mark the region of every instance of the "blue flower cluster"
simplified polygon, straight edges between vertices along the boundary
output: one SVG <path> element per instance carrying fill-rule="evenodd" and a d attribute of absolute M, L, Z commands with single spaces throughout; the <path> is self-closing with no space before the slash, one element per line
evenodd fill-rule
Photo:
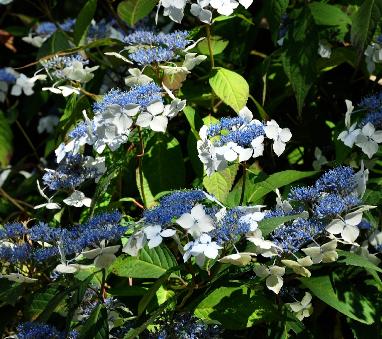
<path fill-rule="evenodd" d="M 363 98 L 359 104 L 360 108 L 365 109 L 367 112 L 366 116 L 359 122 L 359 126 L 361 127 L 369 123 L 373 124 L 375 128 L 382 128 L 382 92 L 378 92 L 380 93 Z"/>
<path fill-rule="evenodd" d="M 57 27 L 55 23 L 47 21 L 46 22 L 42 22 L 37 26 L 35 30 L 36 34 L 46 36 L 48 36 L 52 34 L 57 31 Z M 66 32 L 71 31 L 76 21 L 77 20 L 69 18 L 62 23 L 58 24 L 59 28 L 64 31 Z"/>
<path fill-rule="evenodd" d="M 222 327 L 215 325 L 209 325 L 205 324 L 191 314 L 189 313 L 180 313 L 182 314 L 177 314 L 172 317 L 168 316 L 160 321 L 160 328 L 154 333 L 149 333 L 147 338 L 166 339 L 176 338 L 189 339 L 214 339 L 221 338 L 222 331 Z"/>
<path fill-rule="evenodd" d="M 85 248 L 97 246 L 102 240 L 111 241 L 118 240 L 125 232 L 127 228 L 120 225 L 121 215 L 118 211 L 98 214 L 84 224 L 74 226 L 68 229 L 59 227 L 55 228 L 51 227 L 47 224 L 41 222 L 28 229 L 21 224 L 17 223 L 7 224 L 0 234 L 0 240 L 6 240 L 12 244 L 10 246 L 3 244 L 0 248 L 0 259 L 12 263 L 20 263 L 30 261 L 42 262 L 52 257 L 59 255 L 59 243 L 65 255 L 71 255 L 82 252 Z M 24 242 L 26 235 L 33 242 L 50 243 L 49 247 L 34 246 L 29 242 Z"/>
<path fill-rule="evenodd" d="M 271 237 L 273 241 L 285 251 L 296 252 L 304 245 L 311 241 L 315 237 L 324 231 L 326 225 L 334 218 L 361 204 L 361 201 L 356 191 L 357 185 L 356 178 L 354 172 L 350 167 L 342 166 L 330 170 L 325 173 L 317 180 L 313 186 L 292 188 L 288 196 L 288 202 L 294 205 L 293 210 L 287 213 L 280 209 L 267 213 L 265 218 L 300 213 L 305 210 L 309 211 L 309 219 L 299 218 L 291 222 L 286 223 L 274 231 Z"/>
<path fill-rule="evenodd" d="M 98 172 L 96 167 L 90 167 L 85 165 L 86 157 L 81 154 L 75 154 L 75 155 L 68 153 L 64 159 L 60 163 L 56 170 L 49 170 L 44 174 L 43 179 L 44 184 L 48 186 L 51 190 L 68 189 L 73 189 L 81 184 L 88 179 L 92 179 L 98 177 L 103 174 Z"/>
<path fill-rule="evenodd" d="M 145 65 L 157 62 L 156 63 L 173 60 L 177 57 L 177 51 L 185 49 L 187 45 L 189 45 L 191 41 L 187 38 L 189 34 L 187 31 L 177 31 L 168 34 L 164 33 L 156 33 L 152 31 L 143 31 L 139 30 L 131 34 L 124 39 L 124 42 L 129 45 L 134 47 L 133 51 L 130 54 L 130 58 L 137 63 L 141 65 Z"/>
<path fill-rule="evenodd" d="M 0 68 L 0 80 L 1 82 L 5 82 L 9 84 L 11 84 L 15 83 L 16 79 L 16 77 L 11 73 L 6 69 L 8 68 Z"/>
<path fill-rule="evenodd" d="M 361 203 L 356 191 L 357 184 L 353 169 L 345 166 L 341 166 L 330 170 L 321 176 L 316 182 L 314 186 L 306 187 L 299 187 L 293 188 L 287 198 L 291 201 L 303 203 L 308 203 L 313 210 L 313 215 L 317 218 L 321 219 L 329 217 L 333 217 L 344 212 L 345 212 Z"/>
<path fill-rule="evenodd" d="M 256 138 L 260 136 L 265 134 L 263 126 L 261 123 L 257 124 L 252 122 L 250 124 L 246 119 L 239 117 L 235 117 L 233 118 L 223 118 L 217 123 L 209 126 L 207 132 L 207 136 L 212 137 L 220 137 L 215 140 L 214 145 L 219 147 L 229 142 L 234 142 L 239 145 L 243 147 L 251 147 L 251 141 Z"/>
<path fill-rule="evenodd" d="M 158 100 L 162 100 L 161 93 L 161 88 L 153 82 L 148 83 L 150 84 L 140 85 L 134 86 L 131 90 L 127 91 L 123 91 L 119 89 L 113 89 L 103 96 L 102 100 L 97 102 L 93 105 L 93 109 L 96 114 L 104 112 L 110 105 L 118 105 L 124 107 L 128 105 L 133 104 L 139 105 L 143 107 L 147 107 L 151 103 Z"/>
<path fill-rule="evenodd" d="M 174 220 L 172 219 L 178 218 L 185 213 L 189 213 L 196 203 L 202 201 L 206 199 L 205 193 L 201 190 L 187 190 L 185 191 L 175 191 L 161 198 L 160 203 L 158 206 L 151 209 L 145 211 L 143 215 L 144 219 L 147 224 L 159 224 L 163 226 L 168 223 Z"/>
<path fill-rule="evenodd" d="M 240 236 L 249 232 L 250 230 L 250 224 L 242 221 L 240 219 L 245 213 L 243 209 L 237 208 L 233 208 L 226 211 L 226 213 L 222 219 L 217 222 L 216 230 L 215 228 L 210 234 L 216 241 L 220 245 L 228 241 L 237 240 Z"/>
<path fill-rule="evenodd" d="M 63 332 L 58 331 L 54 326 L 43 323 L 33 322 L 27 322 L 21 324 L 17 326 L 17 332 L 18 330 L 17 337 L 19 339 L 32 339 L 30 338 L 39 339 L 74 339 L 78 338 L 79 334 L 77 331 L 73 330 L 67 334 Z"/>

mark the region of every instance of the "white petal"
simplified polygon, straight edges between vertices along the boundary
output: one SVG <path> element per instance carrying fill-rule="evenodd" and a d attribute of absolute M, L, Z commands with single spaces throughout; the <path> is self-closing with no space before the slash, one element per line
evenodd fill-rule
<path fill-rule="evenodd" d="M 189 229 L 194 225 L 195 221 L 193 217 L 188 213 L 186 213 L 181 216 L 181 217 L 176 220 L 176 223 L 182 227 L 183 228 L 188 230 Z"/>
<path fill-rule="evenodd" d="M 172 237 L 174 234 L 175 236 L 176 230 L 171 229 L 167 229 L 165 230 L 164 230 L 159 234 L 163 237 Z"/>
<path fill-rule="evenodd" d="M 100 256 L 96 257 L 96 259 L 94 261 L 94 265 L 99 268 L 107 268 L 116 260 L 116 256 L 113 254 L 101 254 Z"/>
<path fill-rule="evenodd" d="M 162 243 L 163 238 L 159 235 L 149 240 L 148 245 L 148 246 L 150 249 L 158 246 Z"/>
<path fill-rule="evenodd" d="M 238 154 L 234 151 L 231 149 L 227 149 L 224 153 L 224 158 L 228 161 L 232 162 L 236 160 L 238 156 Z"/>
<path fill-rule="evenodd" d="M 274 275 L 270 275 L 266 280 L 266 286 L 275 293 L 278 294 L 280 291 L 283 285 L 283 278 L 279 276 Z"/>
<path fill-rule="evenodd" d="M 209 258 L 211 259 L 215 259 L 218 255 L 218 250 L 215 246 L 210 244 L 204 251 L 204 255 Z"/>
<path fill-rule="evenodd" d="M 345 227 L 345 223 L 341 220 L 339 219 L 335 219 L 327 225 L 326 230 L 328 232 L 332 234 L 337 234 L 341 233 L 344 227 Z"/>
<path fill-rule="evenodd" d="M 354 212 L 348 213 L 345 217 L 345 223 L 349 225 L 355 226 L 359 224 L 362 220 L 363 211 L 356 211 Z"/>
<path fill-rule="evenodd" d="M 155 116 L 150 123 L 150 128 L 154 131 L 159 132 L 163 132 L 163 134 L 166 130 L 168 122 L 168 118 L 164 116 Z"/>
<path fill-rule="evenodd" d="M 357 238 L 359 235 L 360 231 L 358 227 L 350 225 L 346 225 L 341 233 L 342 238 L 346 241 L 350 243 L 354 243 L 354 242 Z"/>
<path fill-rule="evenodd" d="M 147 111 L 153 115 L 155 116 L 160 114 L 162 113 L 164 109 L 164 105 L 162 101 L 158 100 L 159 101 L 156 101 L 147 106 Z"/>
<path fill-rule="evenodd" d="M 139 115 L 137 119 L 136 124 L 137 125 L 144 128 L 149 126 L 151 121 L 152 121 L 153 117 L 150 113 L 144 112 Z"/>
<path fill-rule="evenodd" d="M 281 141 L 277 140 L 275 141 L 274 141 L 273 145 L 273 149 L 277 156 L 279 156 L 284 152 L 286 144 Z"/>

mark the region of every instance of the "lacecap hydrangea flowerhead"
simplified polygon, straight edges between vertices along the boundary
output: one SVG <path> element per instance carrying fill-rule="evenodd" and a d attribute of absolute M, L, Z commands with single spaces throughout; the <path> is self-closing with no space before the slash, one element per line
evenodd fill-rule
<path fill-rule="evenodd" d="M 245 162 L 252 158 L 256 158 L 262 156 L 264 151 L 264 142 L 266 138 L 273 141 L 272 148 L 278 157 L 284 152 L 287 142 L 291 139 L 292 135 L 288 128 L 282 128 L 273 120 L 263 123 L 256 119 L 253 119 L 253 115 L 246 106 L 239 113 L 239 117 L 229 118 L 221 118 L 218 123 L 214 123 L 208 126 L 204 125 L 199 131 L 200 139 L 197 143 L 199 158 L 203 164 L 207 175 L 210 175 L 216 171 L 224 170 L 229 164 L 236 161 L 241 162 Z"/>

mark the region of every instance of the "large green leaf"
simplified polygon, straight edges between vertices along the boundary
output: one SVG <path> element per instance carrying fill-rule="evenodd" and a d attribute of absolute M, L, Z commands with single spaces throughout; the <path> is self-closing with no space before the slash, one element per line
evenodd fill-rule
<path fill-rule="evenodd" d="M 25 312 L 27 316 L 30 320 L 34 320 L 47 321 L 51 315 L 57 307 L 64 299 L 64 297 L 70 292 L 63 290 L 61 286 L 55 285 L 51 285 L 43 291 L 33 294 Z"/>
<path fill-rule="evenodd" d="M 315 22 L 317 25 L 334 26 L 341 26 L 351 24 L 351 18 L 343 11 L 339 7 L 332 5 L 315 1 L 309 4 L 310 9 Z"/>
<path fill-rule="evenodd" d="M 352 44 L 358 49 L 360 55 L 363 53 L 366 46 L 370 41 L 376 29 L 382 15 L 382 0 L 364 0 L 362 4 L 356 13 L 352 17 L 351 40 Z"/>
<path fill-rule="evenodd" d="M 177 265 L 176 259 L 174 257 L 167 247 L 162 245 L 163 246 L 156 247 L 152 249 L 145 248 L 141 249 L 137 257 L 126 256 L 119 256 L 110 268 L 113 273 L 119 276 L 137 278 L 158 278 L 165 274 L 167 270 Z"/>
<path fill-rule="evenodd" d="M 194 311 L 194 315 L 206 322 L 210 322 L 219 324 L 223 324 L 225 328 L 235 330 L 250 327 L 257 323 L 274 317 L 275 313 L 275 309 L 266 296 L 262 292 L 252 290 L 245 286 L 232 285 L 220 287 L 214 290 L 205 297 L 196 307 Z"/>
<path fill-rule="evenodd" d="M 246 105 L 249 95 L 249 86 L 246 80 L 242 76 L 237 73 L 227 69 L 223 68 L 218 68 L 216 72 L 209 80 L 210 85 L 214 91 L 217 96 L 225 103 L 229 106 L 233 108 L 237 113 Z"/>
<path fill-rule="evenodd" d="M 339 281 L 335 285 L 330 276 L 325 276 L 305 278 L 300 278 L 301 282 L 317 297 L 330 306 L 347 316 L 362 323 L 371 324 L 374 322 L 373 318 L 374 310 L 369 300 L 357 292 L 357 286 L 352 286 L 345 281 Z"/>
<path fill-rule="evenodd" d="M 260 199 L 270 192 L 274 191 L 275 189 L 283 186 L 288 185 L 294 182 L 317 174 L 317 171 L 307 171 L 307 172 L 292 170 L 287 170 L 285 171 L 279 172 L 271 175 L 266 179 L 260 182 L 255 183 L 252 191 L 248 200 L 249 202 L 254 203 L 260 201 Z"/>
<path fill-rule="evenodd" d="M 127 0 L 122 2 L 118 5 L 117 10 L 118 14 L 122 20 L 123 20 L 130 26 L 134 26 L 137 22 L 145 17 L 153 10 L 155 6 L 158 2 L 157 0 Z"/>
<path fill-rule="evenodd" d="M 264 2 L 265 10 L 265 12 L 270 28 L 272 34 L 272 38 L 275 43 L 278 39 L 278 35 L 280 28 L 280 24 L 282 16 L 285 13 L 289 3 L 289 0 L 268 0 Z"/>
<path fill-rule="evenodd" d="M 301 113 L 304 102 L 307 95 L 316 78 L 316 60 L 318 57 L 317 48 L 318 50 L 318 35 L 315 23 L 308 7 L 305 7 L 293 21 L 293 23 L 289 26 L 287 35 L 285 41 L 285 51 L 282 55 L 282 62 L 284 70 L 289 79 L 296 97 L 298 112 Z"/>
<path fill-rule="evenodd" d="M 343 263 L 347 264 L 345 265 L 356 266 L 361 267 L 367 270 L 373 270 L 382 273 L 382 269 L 377 266 L 371 262 L 366 258 L 355 253 L 350 252 L 341 250 L 337 250 L 337 252 L 339 256 L 338 262 Z"/>
<path fill-rule="evenodd" d="M 97 5 L 97 0 L 88 0 L 77 16 L 76 21 L 74 28 L 74 41 L 77 46 L 84 40 L 87 34 L 89 26 L 90 25 L 95 13 Z"/>
<path fill-rule="evenodd" d="M 160 192 L 183 188 L 185 184 L 185 169 L 183 157 L 179 143 L 175 138 L 161 133 L 156 133 L 148 142 L 146 146 L 145 153 L 142 159 L 142 167 L 144 178 L 147 182 L 148 187 L 152 195 L 155 196 Z"/>
<path fill-rule="evenodd" d="M 89 317 L 86 321 L 81 329 L 79 339 L 86 339 L 90 338 L 95 339 L 108 339 L 109 337 L 108 312 L 103 304 L 98 304 L 93 310 Z"/>
<path fill-rule="evenodd" d="M 232 164 L 225 169 L 221 171 L 213 173 L 211 176 L 205 176 L 203 179 L 203 184 L 207 192 L 215 196 L 219 201 L 224 203 L 231 189 L 235 179 L 239 166 L 238 164 Z"/>
<path fill-rule="evenodd" d="M 11 156 L 12 150 L 12 142 L 13 136 L 11 128 L 7 119 L 2 111 L 0 111 L 0 167 L 4 167 L 8 165 Z"/>

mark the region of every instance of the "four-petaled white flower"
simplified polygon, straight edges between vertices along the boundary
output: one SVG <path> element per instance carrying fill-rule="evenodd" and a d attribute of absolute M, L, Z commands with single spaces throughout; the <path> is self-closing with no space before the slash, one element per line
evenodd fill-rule
<path fill-rule="evenodd" d="M 194 256 L 198 266 L 202 267 L 206 259 L 207 258 L 211 259 L 215 259 L 218 255 L 218 250 L 222 248 L 216 242 L 212 241 L 211 237 L 207 234 L 203 233 L 200 237 L 193 242 L 190 242 L 183 247 L 185 252 L 183 256 L 184 262 L 188 261 L 191 256 Z"/>
<path fill-rule="evenodd" d="M 59 86 L 55 87 L 54 85 L 51 87 L 43 87 L 42 90 L 45 91 L 49 91 L 55 94 L 60 94 L 65 97 L 66 97 L 72 94 L 80 94 L 80 89 L 77 88 L 72 86 L 66 85 L 68 86 Z"/>
<path fill-rule="evenodd" d="M 85 83 L 91 80 L 94 76 L 93 71 L 97 70 L 100 66 L 88 67 L 84 67 L 83 63 L 79 61 L 73 61 L 70 66 L 67 67 L 62 70 L 63 75 L 69 79 L 75 81 L 82 82 L 80 83 Z"/>
<path fill-rule="evenodd" d="M 285 267 L 275 266 L 277 265 L 270 266 L 268 267 L 264 265 L 259 265 L 254 268 L 254 270 L 255 274 L 261 278 L 266 278 L 266 284 L 267 288 L 277 294 L 279 293 L 283 285 L 283 279 L 282 277 L 285 273 Z"/>
<path fill-rule="evenodd" d="M 295 314 L 296 317 L 301 321 L 305 318 L 310 316 L 313 312 L 313 308 L 311 303 L 312 297 L 310 293 L 309 292 L 305 292 L 305 294 L 300 303 L 299 301 L 292 303 L 287 303 Z"/>
<path fill-rule="evenodd" d="M 306 267 L 313 265 L 313 263 L 312 259 L 308 256 L 305 257 L 297 259 L 297 261 L 289 260 L 281 260 L 282 263 L 286 266 L 292 269 L 295 273 L 305 277 L 310 277 L 311 273 Z"/>
<path fill-rule="evenodd" d="M 253 243 L 256 247 L 255 253 L 260 254 L 264 257 L 270 257 L 275 256 L 278 254 L 278 250 L 282 249 L 279 247 L 271 241 L 269 240 L 265 240 L 262 235 L 262 233 L 260 229 L 256 229 L 256 230 L 248 234 L 247 239 L 249 241 Z"/>
<path fill-rule="evenodd" d="M 191 234 L 194 239 L 198 238 L 201 234 L 209 232 L 214 229 L 213 221 L 211 217 L 206 214 L 204 210 L 203 205 L 198 204 L 192 208 L 190 213 L 185 213 L 176 220 L 176 223 L 186 230 L 187 230 L 187 233 Z"/>
<path fill-rule="evenodd" d="M 365 154 L 370 158 L 378 151 L 378 143 L 382 143 L 382 131 L 375 131 L 375 127 L 370 123 L 368 123 L 364 126 L 363 126 L 360 132 L 357 136 L 355 144 L 360 147 Z"/>
<path fill-rule="evenodd" d="M 162 242 L 164 237 L 171 237 L 175 235 L 176 231 L 172 229 L 168 229 L 162 230 L 162 229 L 160 225 L 149 225 L 151 226 L 146 226 L 143 230 L 148 240 L 148 246 L 150 249 L 159 246 Z"/>
<path fill-rule="evenodd" d="M 273 140 L 273 149 L 277 156 L 280 156 L 284 151 L 286 146 L 286 142 L 287 142 L 291 139 L 292 135 L 289 129 L 287 128 L 280 128 L 276 121 L 274 120 L 270 120 L 272 121 L 268 121 L 266 126 L 264 126 L 264 131 L 266 135 L 268 138 Z"/>
<path fill-rule="evenodd" d="M 120 245 L 118 245 L 106 247 L 104 241 L 101 241 L 100 247 L 90 250 L 82 252 L 82 256 L 83 255 L 88 259 L 94 259 L 94 265 L 99 268 L 106 268 L 110 266 L 116 259 L 115 253 L 120 249 Z"/>
<path fill-rule="evenodd" d="M 212 12 L 209 10 L 204 8 L 209 5 L 210 1 L 211 0 L 197 0 L 197 3 L 193 3 L 191 6 L 191 11 L 190 9 L 191 14 L 199 18 L 200 21 L 209 24 L 211 23 L 212 16 Z"/>
<path fill-rule="evenodd" d="M 336 261 L 338 258 L 338 254 L 336 251 L 337 244 L 337 240 L 334 239 L 322 245 L 318 245 L 314 244 L 311 245 L 306 248 L 300 249 L 313 260 L 313 264 L 317 264 L 322 262 L 324 263 L 328 263 Z"/>
<path fill-rule="evenodd" d="M 362 210 L 356 210 L 358 211 L 351 212 L 346 215 L 345 218 L 337 218 L 332 220 L 326 228 L 326 231 L 332 234 L 340 234 L 343 240 L 349 243 L 354 243 L 357 238 L 358 238 L 360 231 L 357 225 L 362 221 L 362 217 L 363 213 Z"/>
<path fill-rule="evenodd" d="M 232 162 L 233 162 L 238 159 L 240 163 L 241 162 L 246 161 L 251 158 L 253 152 L 252 148 L 245 148 L 239 145 L 234 142 L 229 142 L 225 145 L 220 147 L 216 147 L 215 149 L 216 153 L 222 155 L 227 161 Z"/>
<path fill-rule="evenodd" d="M 78 207 L 87 206 L 85 207 L 90 207 L 92 201 L 91 198 L 86 197 L 84 193 L 80 191 L 76 190 L 69 196 L 69 197 L 63 200 L 64 203 L 70 206 Z"/>
<path fill-rule="evenodd" d="M 127 253 L 132 256 L 137 256 L 140 249 L 142 249 L 145 245 L 147 241 L 145 233 L 141 230 L 130 236 L 125 246 L 123 247 L 122 252 Z"/>
<path fill-rule="evenodd" d="M 27 77 L 26 75 L 21 73 L 16 80 L 16 82 L 13 86 L 11 91 L 11 95 L 18 96 L 19 96 L 23 93 L 28 96 L 32 95 L 34 93 L 33 88 L 37 80 L 44 80 L 46 79 L 46 75 L 36 75 L 31 78 Z"/>
<path fill-rule="evenodd" d="M 127 86 L 144 85 L 149 83 L 153 81 L 153 79 L 148 76 L 143 74 L 143 73 L 144 72 L 137 68 L 132 68 L 128 69 L 128 71 L 131 75 L 125 78 L 125 83 Z"/>

